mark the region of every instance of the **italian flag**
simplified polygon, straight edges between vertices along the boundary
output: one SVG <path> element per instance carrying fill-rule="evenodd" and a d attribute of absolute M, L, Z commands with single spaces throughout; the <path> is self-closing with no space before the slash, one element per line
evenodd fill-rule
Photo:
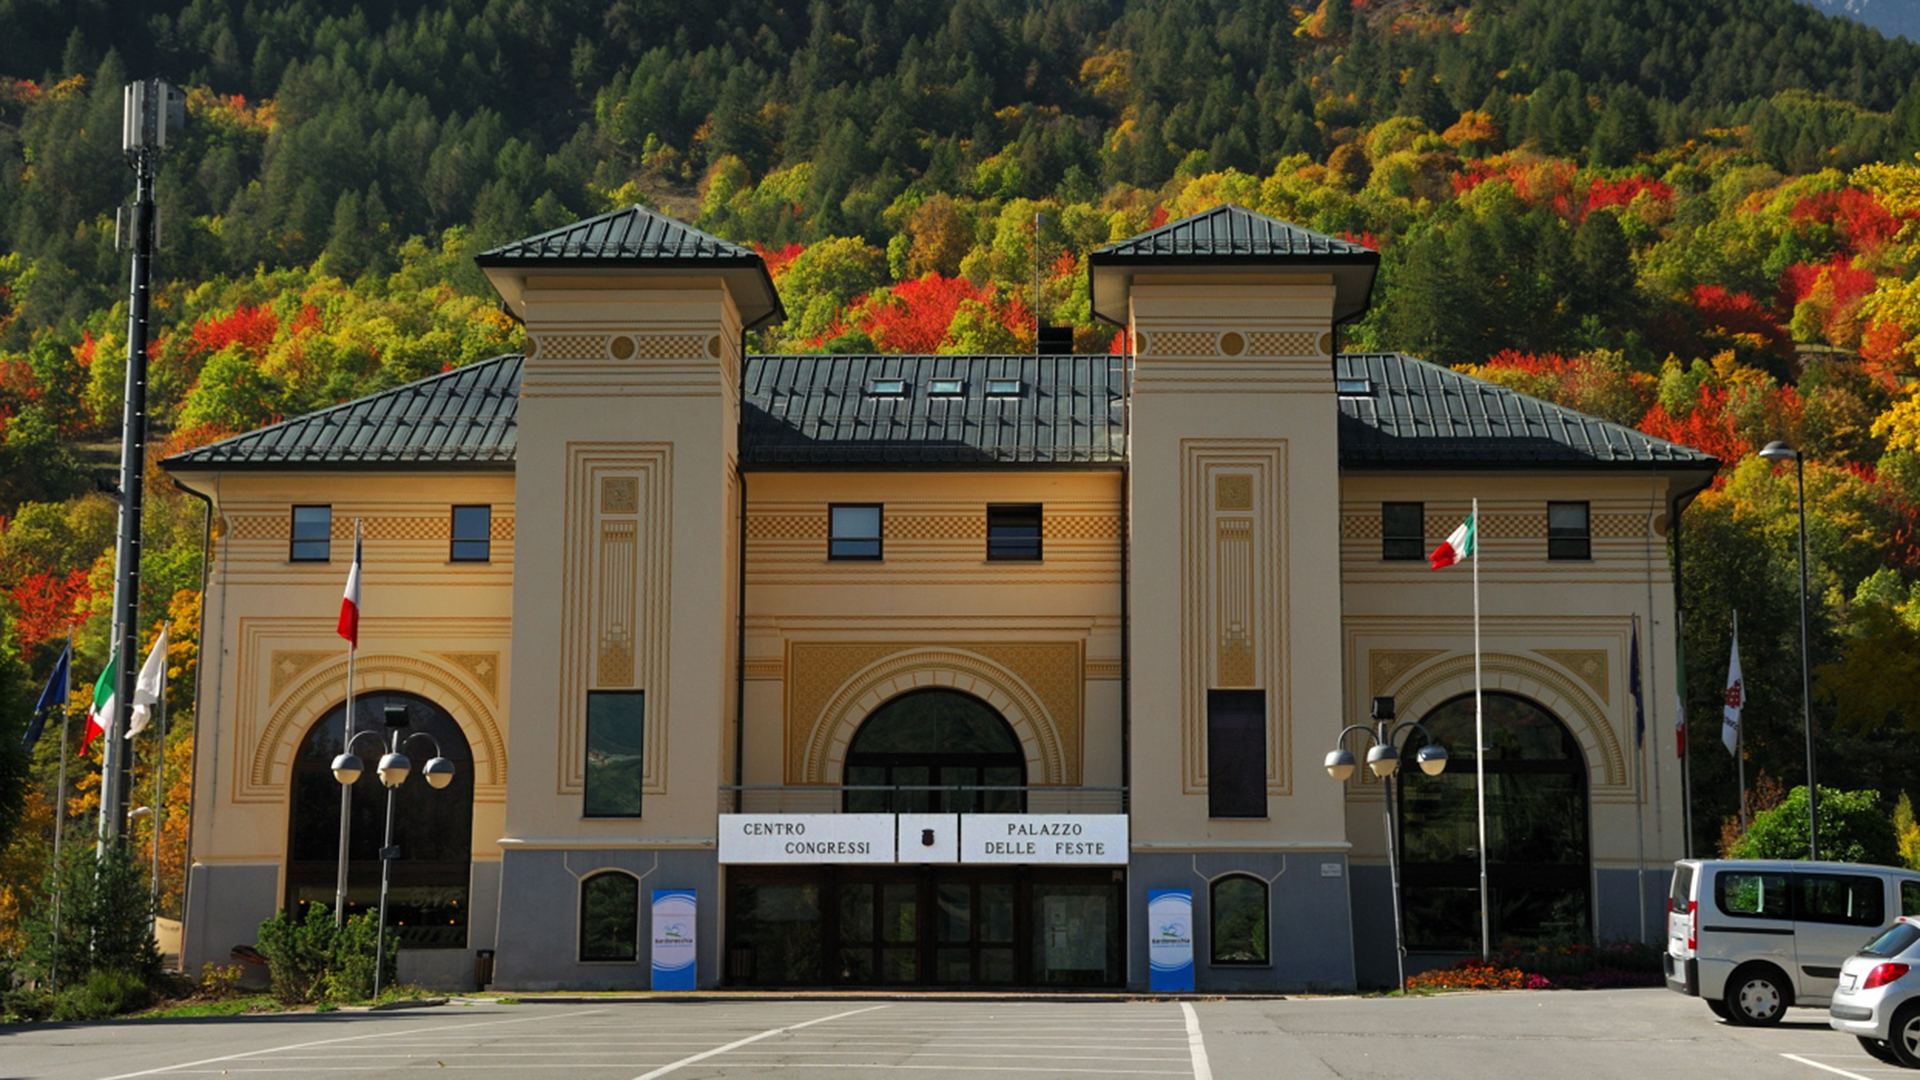
<path fill-rule="evenodd" d="M 1433 551 L 1430 557 L 1431 568 L 1437 570 L 1464 560 L 1475 552 L 1477 528 L 1475 516 L 1470 514 L 1464 522 L 1454 530 L 1442 544 Z"/>
<path fill-rule="evenodd" d="M 357 642 L 360 608 L 361 561 L 362 555 L 361 540 L 356 536 L 355 553 L 344 593 L 337 626 L 339 636 L 349 641 L 351 649 L 357 649 Z"/>
<path fill-rule="evenodd" d="M 89 708 L 86 733 L 80 751 L 83 756 L 93 740 L 104 733 L 112 726 L 115 716 L 118 657 L 116 653 L 96 681 L 92 702 Z"/>

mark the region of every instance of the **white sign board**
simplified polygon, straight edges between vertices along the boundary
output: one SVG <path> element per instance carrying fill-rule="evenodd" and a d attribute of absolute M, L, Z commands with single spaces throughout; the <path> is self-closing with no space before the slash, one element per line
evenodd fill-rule
<path fill-rule="evenodd" d="M 1128 816 L 1120 815 L 972 814 L 962 815 L 959 858 L 962 863 L 1022 863 L 1035 864 L 1126 865 L 1129 860 Z"/>
<path fill-rule="evenodd" d="M 895 863 L 895 814 L 870 814 L 723 814 L 719 816 L 718 856 L 721 864 L 838 863 Z"/>
<path fill-rule="evenodd" d="M 958 844 L 962 814 L 926 814 L 904 813 L 897 817 L 897 858 L 900 863 L 955 863 L 959 861 Z"/>

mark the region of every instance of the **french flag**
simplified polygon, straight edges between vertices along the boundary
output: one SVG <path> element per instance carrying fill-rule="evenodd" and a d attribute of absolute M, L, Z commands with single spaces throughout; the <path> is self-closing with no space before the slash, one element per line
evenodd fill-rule
<path fill-rule="evenodd" d="M 350 649 L 357 649 L 358 627 L 359 623 L 362 550 L 362 541 L 356 536 L 355 553 L 343 598 L 337 628 L 339 635 L 350 643 Z"/>

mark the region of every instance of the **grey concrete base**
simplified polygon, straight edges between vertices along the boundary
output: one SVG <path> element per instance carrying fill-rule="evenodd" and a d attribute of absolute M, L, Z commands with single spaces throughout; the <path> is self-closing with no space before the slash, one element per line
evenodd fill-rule
<path fill-rule="evenodd" d="M 455 949 L 402 949 L 398 953 L 396 963 L 396 978 L 399 984 L 440 991 L 469 991 L 479 989 L 475 978 L 473 950 Z"/>
<path fill-rule="evenodd" d="M 1147 900 L 1149 889 L 1184 888 L 1192 891 L 1194 902 L 1195 989 L 1199 992 L 1351 992 L 1355 987 L 1354 942 L 1349 921 L 1351 910 L 1344 852 L 1256 852 L 1134 853 L 1128 876 L 1128 986 L 1143 991 L 1149 987 Z M 1231 873 L 1247 874 L 1269 883 L 1270 966 L 1214 965 L 1210 962 L 1209 883 Z"/>
<path fill-rule="evenodd" d="M 275 864 L 196 864 L 190 869 L 182 957 L 183 970 L 196 977 L 206 963 L 223 967 L 233 963 L 231 952 L 236 945 L 257 945 L 259 927 L 279 910 L 279 866 Z M 243 965 L 243 974 L 251 985 L 265 985 L 265 970 L 255 965 Z"/>
<path fill-rule="evenodd" d="M 507 851 L 500 865 L 499 922 L 494 990 L 602 989 L 609 990 L 647 990 L 651 984 L 649 896 L 653 888 L 695 889 L 697 896 L 697 986 L 708 989 L 719 985 L 721 922 L 717 855 L 711 850 L 660 849 Z M 636 961 L 628 962 L 579 962 L 580 879 L 605 869 L 622 870 L 640 879 L 640 938 Z"/>

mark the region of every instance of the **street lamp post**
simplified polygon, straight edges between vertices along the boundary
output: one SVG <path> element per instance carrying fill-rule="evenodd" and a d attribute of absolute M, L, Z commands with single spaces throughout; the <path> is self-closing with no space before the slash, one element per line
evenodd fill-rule
<path fill-rule="evenodd" d="M 1818 836 L 1818 801 L 1816 761 L 1811 708 L 1810 677 L 1808 595 L 1808 556 L 1804 485 L 1804 460 L 1799 452 L 1782 441 L 1772 441 L 1760 451 L 1760 456 L 1771 462 L 1794 461 L 1796 468 L 1800 593 L 1800 633 L 1802 658 L 1803 706 L 1805 734 L 1809 824 L 1809 859 L 1817 861 L 1819 857 Z"/>
<path fill-rule="evenodd" d="M 1394 699 L 1390 696 L 1378 696 L 1373 699 L 1371 717 L 1374 725 L 1356 724 L 1344 728 L 1337 738 L 1335 749 L 1325 757 L 1325 769 L 1334 780 L 1344 782 L 1356 772 L 1355 757 L 1344 747 L 1348 736 L 1356 731 L 1362 733 L 1370 743 L 1366 756 L 1368 769 L 1383 781 L 1385 797 L 1385 815 L 1394 927 L 1394 940 L 1399 990 L 1406 988 L 1404 935 L 1402 927 L 1400 870 L 1395 835 L 1393 776 L 1399 766 L 1399 755 L 1394 746 L 1409 729 L 1417 730 L 1427 738 L 1427 744 L 1416 753 L 1415 761 L 1427 776 L 1439 775 L 1446 767 L 1447 753 L 1421 724 L 1411 721 L 1391 726 L 1395 717 Z"/>
<path fill-rule="evenodd" d="M 422 769 L 422 775 L 434 789 L 444 789 L 453 779 L 454 765 L 442 755 L 437 742 L 424 732 L 404 733 L 410 722 L 405 705 L 387 705 L 384 717 L 389 733 L 388 751 L 379 759 L 377 769 L 381 783 L 387 788 L 384 841 L 380 853 L 382 867 L 373 995 L 378 998 L 382 988 L 391 862 L 400 857 L 400 849 L 394 842 L 396 791 L 411 773 L 411 762 L 401 751 L 402 745 L 416 738 L 426 738 L 433 746 L 433 756 Z M 359 737 L 376 733 L 364 731 L 349 734 L 343 745 L 343 751 L 332 763 L 332 772 L 345 791 L 349 790 L 364 770 L 364 764 L 352 751 L 352 745 Z M 345 879 L 349 830 L 347 802 L 343 796 L 337 891 L 337 902 L 343 910 L 345 901 Z"/>

